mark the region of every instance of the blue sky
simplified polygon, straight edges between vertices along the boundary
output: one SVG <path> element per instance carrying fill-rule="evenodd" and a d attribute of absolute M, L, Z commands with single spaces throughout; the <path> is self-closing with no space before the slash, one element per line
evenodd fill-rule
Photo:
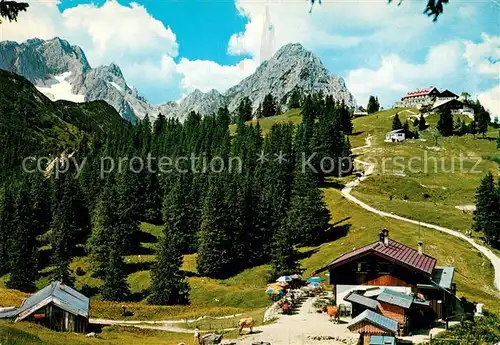
<path fill-rule="evenodd" d="M 266 8 L 275 31 L 276 42 L 274 51 L 286 43 L 299 42 L 320 57 L 329 71 L 343 77 L 359 104 L 365 104 L 370 94 L 377 95 L 384 105 L 390 105 L 410 89 L 431 86 L 450 89 L 458 93 L 465 90 L 478 97 L 496 114 L 500 112 L 500 4 L 496 1 L 452 1 L 445 9 L 444 15 L 436 22 L 422 14 L 425 4 L 424 0 L 404 0 L 400 7 L 382 0 L 363 1 L 326 0 L 310 12 L 307 0 L 216 0 L 113 1 L 47 0 L 43 2 L 32 2 L 30 10 L 22 14 L 19 23 L 1 25 L 0 38 L 21 41 L 33 37 L 50 38 L 58 35 L 83 48 L 92 66 L 115 62 L 120 65 L 128 82 L 155 104 L 177 99 L 197 88 L 205 92 L 213 88 L 222 92 L 253 72 L 264 58 L 260 56 L 261 39 Z"/>

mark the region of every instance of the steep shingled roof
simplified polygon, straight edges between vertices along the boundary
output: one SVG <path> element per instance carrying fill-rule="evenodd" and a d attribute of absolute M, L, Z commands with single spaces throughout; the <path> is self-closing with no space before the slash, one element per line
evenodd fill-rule
<path fill-rule="evenodd" d="M 438 260 L 425 254 L 421 254 L 416 250 L 399 242 L 389 239 L 387 245 L 377 241 L 342 255 L 338 257 L 329 264 L 313 273 L 316 274 L 336 267 L 362 256 L 372 253 L 380 256 L 386 259 L 409 267 L 426 275 L 431 275 Z"/>
<path fill-rule="evenodd" d="M 436 88 L 432 87 L 426 87 L 428 88 L 414 90 L 407 93 L 403 98 L 414 97 L 420 96 L 424 96 L 429 94 Z"/>

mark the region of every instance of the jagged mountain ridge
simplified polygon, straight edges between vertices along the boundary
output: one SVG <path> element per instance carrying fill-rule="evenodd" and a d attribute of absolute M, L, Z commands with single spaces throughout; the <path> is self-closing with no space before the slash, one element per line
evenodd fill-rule
<path fill-rule="evenodd" d="M 266 94 L 270 93 L 279 103 L 286 104 L 287 99 L 294 90 L 298 90 L 306 94 L 321 92 L 325 95 L 332 95 L 336 101 L 343 101 L 352 108 L 356 105 L 354 98 L 347 89 L 343 79 L 337 76 L 331 75 L 326 69 L 320 59 L 298 43 L 286 45 L 279 49 L 271 59 L 262 63 L 254 73 L 227 91 L 226 96 L 229 110 L 236 109 L 243 97 L 249 97 L 252 101 L 252 106 L 254 110 L 262 103 Z"/>
<path fill-rule="evenodd" d="M 154 118 L 161 112 L 164 116 L 184 119 L 191 110 L 206 115 L 214 114 L 219 107 L 226 105 L 231 113 L 235 111 L 243 97 L 250 97 L 254 111 L 261 104 L 266 94 L 270 93 L 279 102 L 284 104 L 293 90 L 300 90 L 303 94 L 321 92 L 326 95 L 332 95 L 337 102 L 342 100 L 351 107 L 355 106 L 354 98 L 348 91 L 342 78 L 329 74 L 319 58 L 298 43 L 285 45 L 269 60 L 261 64 L 255 73 L 246 78 L 223 94 L 214 89 L 206 93 L 196 90 L 177 102 L 168 102 L 159 106 L 153 106 L 132 87 L 128 85 L 118 65 L 113 64 L 92 68 L 81 48 L 59 38 L 49 40 L 32 39 L 20 44 L 9 41 L 0 42 L 0 69 L 4 69 L 23 76 L 29 80 L 51 99 L 65 99 L 80 101 L 104 100 L 114 107 L 125 119 L 133 122 L 138 118 L 143 118 L 147 114 Z"/>

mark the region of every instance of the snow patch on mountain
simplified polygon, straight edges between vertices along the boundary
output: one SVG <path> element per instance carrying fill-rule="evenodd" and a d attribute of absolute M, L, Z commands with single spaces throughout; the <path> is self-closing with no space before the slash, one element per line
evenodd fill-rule
<path fill-rule="evenodd" d="M 59 100 L 66 100 L 77 103 L 83 103 L 85 100 L 85 95 L 79 95 L 72 92 L 73 86 L 67 81 L 71 76 L 72 72 L 66 72 L 59 75 L 53 77 L 54 82 L 53 83 L 43 87 L 39 86 L 36 86 L 37 89 L 49 98 L 54 101 Z"/>
<path fill-rule="evenodd" d="M 119 66 L 113 63 L 92 68 L 88 62 L 82 49 L 58 38 L 45 41 L 38 39 L 29 40 L 21 44 L 9 41 L 0 42 L 0 68 L 22 75 L 36 85 L 38 89 L 53 100 L 64 99 L 76 102 L 103 100 L 115 108 L 123 118 L 133 122 L 148 115 L 154 119 L 160 113 L 168 117 L 175 117 L 183 121 L 192 110 L 206 116 L 215 114 L 219 108 L 227 106 L 230 112 L 234 113 L 243 98 L 247 97 L 251 100 L 254 111 L 261 105 L 265 96 L 270 93 L 283 111 L 287 110 L 288 99 L 294 90 L 307 94 L 321 93 L 325 95 L 332 95 L 336 101 L 342 101 L 352 108 L 357 104 L 341 77 L 335 76 L 328 72 L 319 58 L 298 43 L 285 45 L 270 59 L 262 63 L 253 74 L 249 76 L 223 94 L 214 89 L 206 93 L 196 90 L 176 102 L 172 101 L 158 106 L 151 105 L 136 89 L 128 85 Z"/>
<path fill-rule="evenodd" d="M 121 93 L 125 92 L 124 91 L 123 88 L 116 83 L 112 81 L 110 82 L 109 83 Z"/>

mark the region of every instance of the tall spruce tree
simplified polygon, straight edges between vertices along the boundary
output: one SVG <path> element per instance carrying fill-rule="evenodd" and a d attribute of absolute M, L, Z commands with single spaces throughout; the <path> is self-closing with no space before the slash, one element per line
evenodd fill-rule
<path fill-rule="evenodd" d="M 292 233 L 290 235 L 289 226 L 290 224 L 285 223 L 275 232 L 273 247 L 271 263 L 270 281 L 275 281 L 276 278 L 285 275 L 290 275 L 298 272 L 300 266 L 298 262 L 298 253 L 294 246 Z"/>
<path fill-rule="evenodd" d="M 181 269 L 183 261 L 183 256 L 181 250 L 181 243 L 180 239 L 181 233 L 179 233 L 175 223 L 167 222 L 162 238 L 161 238 L 156 251 L 156 261 L 151 272 L 151 281 L 150 294 L 148 298 L 149 303 L 160 305 L 187 304 L 189 301 L 189 294 L 190 288 L 185 278 L 185 275 Z"/>
<path fill-rule="evenodd" d="M 400 119 L 398 114 L 396 113 L 393 119 L 392 128 L 392 130 L 398 130 L 403 128 L 403 125 Z"/>
<path fill-rule="evenodd" d="M 296 89 L 294 89 L 290 95 L 288 99 L 288 108 L 291 109 L 296 109 L 301 107 L 302 101 L 302 97 L 300 92 Z"/>
<path fill-rule="evenodd" d="M 10 269 L 11 273 L 6 285 L 10 289 L 20 290 L 24 292 L 33 292 L 36 288 L 35 283 L 38 277 L 38 245 L 34 226 L 36 222 L 31 201 L 31 189 L 29 183 L 28 177 L 24 177 L 17 194 L 15 198 L 15 209 L 12 222 L 13 226 L 11 239 L 9 248 L 10 250 Z"/>
<path fill-rule="evenodd" d="M 276 106 L 275 101 L 272 95 L 271 94 L 267 94 L 264 98 L 262 105 L 262 115 L 264 118 L 269 117 L 276 115 Z"/>
<path fill-rule="evenodd" d="M 245 97 L 241 99 L 241 100 L 237 110 L 238 116 L 239 119 L 244 122 L 249 121 L 252 119 L 252 104 L 251 100 L 247 97 Z"/>
<path fill-rule="evenodd" d="M 14 200 L 10 188 L 6 187 L 1 190 L 0 199 L 0 276 L 10 271 L 9 261 L 9 257 L 10 249 L 9 245 L 11 241 L 10 236 L 11 232 L 14 227 L 13 220 L 15 208 L 14 207 Z"/>
<path fill-rule="evenodd" d="M 37 173 L 30 176 L 31 184 L 32 203 L 35 222 L 34 228 L 38 236 L 39 235 L 45 234 L 50 228 L 52 214 L 51 213 L 51 198 L 52 186 L 49 180 L 45 179 L 43 175 Z"/>
<path fill-rule="evenodd" d="M 119 222 L 116 201 L 118 198 L 115 185 L 114 180 L 108 179 L 97 204 L 92 216 L 92 231 L 86 245 L 86 249 L 89 254 L 92 264 L 93 271 L 99 274 L 103 273 L 109 263 L 109 253 L 112 248 L 116 250 L 120 253 L 124 251 L 122 242 L 131 240 L 116 232 L 116 224 Z"/>
<path fill-rule="evenodd" d="M 122 301 L 126 300 L 130 293 L 129 286 L 127 282 L 127 275 L 123 258 L 115 248 L 111 248 L 107 264 L 104 270 L 104 275 L 103 277 L 104 283 L 101 289 L 101 295 L 104 300 L 115 301 Z"/>
<path fill-rule="evenodd" d="M 378 100 L 375 96 L 371 95 L 369 98 L 369 100 L 367 106 L 367 113 L 370 114 L 379 111 L 380 107 Z"/>
<path fill-rule="evenodd" d="M 176 233 L 176 245 L 181 253 L 192 253 L 198 248 L 198 238 L 199 225 L 197 217 L 199 217 L 197 206 L 193 204 L 196 201 L 192 199 L 193 187 L 193 175 L 189 172 L 179 174 L 168 192 L 165 196 L 163 210 L 163 219 L 168 229 L 168 233 Z"/>
<path fill-rule="evenodd" d="M 197 258 L 197 270 L 202 275 L 214 278 L 225 278 L 229 276 L 234 272 L 236 263 L 232 255 L 232 247 L 234 244 L 232 241 L 232 235 L 227 225 L 231 216 L 226 207 L 225 197 L 224 192 L 227 180 L 224 173 L 211 175 L 209 189 L 205 199 L 202 216 L 202 221 L 200 233 L 200 243 Z"/>
<path fill-rule="evenodd" d="M 55 267 L 52 276 L 55 279 L 71 285 L 73 281 L 70 273 L 69 266 L 72 258 L 75 254 L 76 245 L 85 243 L 89 234 L 90 226 L 90 218 L 87 205 L 79 182 L 76 178 L 74 173 L 71 169 L 52 180 L 53 191 L 52 200 L 52 209 L 53 215 L 51 224 L 50 243 L 53 250 L 52 255 L 52 263 Z"/>
<path fill-rule="evenodd" d="M 475 120 L 477 124 L 477 132 L 483 136 L 483 138 L 484 138 L 487 131 L 488 131 L 488 127 L 491 121 L 491 118 L 489 112 L 485 110 L 483 106 L 480 106 L 480 110 L 479 112 L 475 114 Z"/>
<path fill-rule="evenodd" d="M 294 239 L 294 243 L 303 245 L 319 243 L 324 238 L 325 232 L 329 228 L 330 213 L 325 204 L 322 193 L 317 186 L 316 179 L 312 176 L 312 172 L 307 168 L 303 173 L 298 165 L 295 171 L 293 189 L 290 208 L 288 212 L 288 223 L 290 234 Z"/>
<path fill-rule="evenodd" d="M 341 129 L 345 135 L 346 133 L 347 135 L 352 134 L 353 125 L 352 124 L 351 113 L 350 111 L 343 101 L 342 101 L 340 105 L 339 106 L 339 110 L 338 110 L 341 123 Z"/>
<path fill-rule="evenodd" d="M 437 128 L 441 135 L 444 136 L 449 136 L 453 135 L 454 123 L 453 116 L 449 107 L 445 106 L 444 109 L 441 110 L 439 114 L 439 119 L 437 124 Z"/>
<path fill-rule="evenodd" d="M 420 118 L 418 123 L 418 127 L 419 131 L 422 131 L 426 129 L 427 128 L 426 121 L 426 120 L 423 113 L 422 115 L 421 113 Z"/>
<path fill-rule="evenodd" d="M 474 218 L 473 230 L 483 232 L 485 237 L 488 242 L 494 245 L 498 245 L 500 238 L 500 180 L 496 186 L 493 175 L 490 171 L 483 179 L 476 192 L 476 210 Z"/>

